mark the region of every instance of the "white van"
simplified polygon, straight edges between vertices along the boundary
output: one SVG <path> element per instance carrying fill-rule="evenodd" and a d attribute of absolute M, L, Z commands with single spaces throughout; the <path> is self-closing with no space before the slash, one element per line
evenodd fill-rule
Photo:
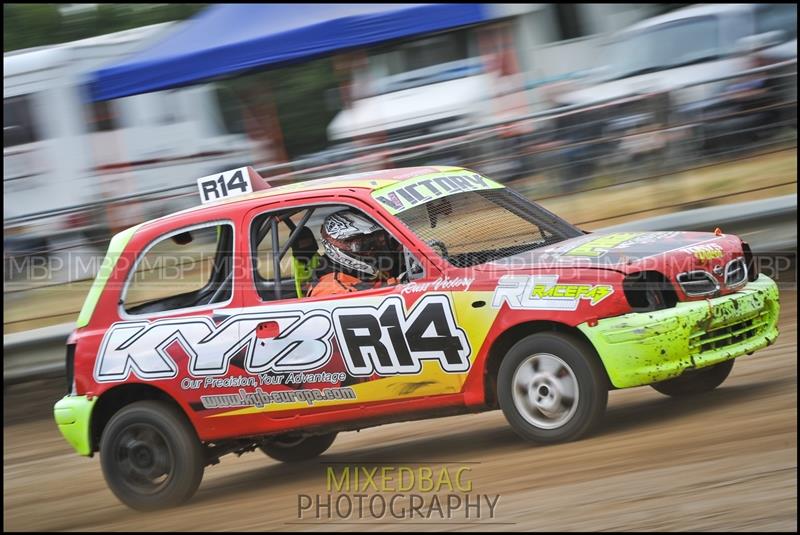
<path fill-rule="evenodd" d="M 687 7 L 644 20 L 608 37 L 598 57 L 606 63 L 581 83 L 583 87 L 556 95 L 553 100 L 557 106 L 577 105 L 588 106 L 609 103 L 561 120 L 555 126 L 561 134 L 560 142 L 571 146 L 568 159 L 585 163 L 576 168 L 570 180 L 593 176 L 596 165 L 621 163 L 632 168 L 640 168 L 646 162 L 680 161 L 690 151 L 697 150 L 699 156 L 746 144 L 771 135 L 796 114 L 796 76 L 778 76 L 778 70 L 742 82 L 737 75 L 758 67 L 781 63 L 784 69 L 796 72 L 796 65 L 786 65 L 786 60 L 797 59 L 797 7 L 793 4 L 709 4 Z M 662 127 L 671 123 L 687 125 L 666 133 Z M 748 97 L 746 90 L 752 86 L 759 90 Z M 794 83 L 794 95 L 790 96 L 792 79 Z M 750 112 L 760 108 L 767 111 Z"/>
<path fill-rule="evenodd" d="M 353 72 L 353 104 L 338 113 L 328 127 L 328 137 L 331 142 L 337 143 L 367 136 L 384 135 L 389 139 L 399 139 L 456 127 L 465 124 L 491 92 L 493 79 L 491 73 L 486 72 L 477 49 L 477 43 L 471 31 L 462 30 L 436 35 L 401 44 L 370 51 L 364 65 Z"/>
<path fill-rule="evenodd" d="M 688 7 L 642 21 L 610 37 L 599 57 L 606 64 L 596 70 L 594 77 L 585 81 L 587 87 L 561 95 L 556 101 L 562 105 L 577 104 L 588 105 L 641 93 L 666 91 L 739 73 L 755 66 L 750 52 L 758 51 L 758 55 L 774 62 L 797 57 L 797 4 L 709 4 Z M 698 93 L 708 93 L 716 90 L 716 86 L 706 85 Z M 695 94 L 692 98 L 704 98 L 707 94 Z"/>

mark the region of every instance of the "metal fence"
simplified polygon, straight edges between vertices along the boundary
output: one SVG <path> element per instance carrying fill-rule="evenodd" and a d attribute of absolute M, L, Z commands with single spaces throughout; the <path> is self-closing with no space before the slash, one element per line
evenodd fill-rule
<path fill-rule="evenodd" d="M 432 131 L 410 138 L 381 142 L 372 139 L 367 146 L 351 148 L 259 169 L 261 174 L 277 185 L 334 175 L 416 165 L 456 165 L 468 167 L 523 191 L 529 197 L 540 200 L 655 180 L 671 174 L 797 146 L 796 59 L 669 91 L 653 91 L 585 106 L 567 106 L 500 121 L 444 131 Z M 36 225 L 58 216 L 83 217 L 92 220 L 95 231 L 77 241 L 46 250 L 46 255 L 80 251 L 95 255 L 105 249 L 114 223 L 105 219 L 109 206 L 137 203 L 150 207 L 168 202 L 175 206 L 196 205 L 196 187 L 193 183 L 4 220 L 4 261 L 18 261 L 17 251 L 30 250 L 22 233 L 15 238 L 15 230 Z M 52 281 L 35 287 L 21 283 L 8 286 L 9 275 L 5 275 L 4 301 L 70 281 Z M 755 179 L 741 190 L 724 196 L 779 188 L 796 182 L 796 174 L 765 184 Z M 616 216 L 637 214 L 637 206 L 621 205 Z M 687 206 L 675 205 L 671 207 L 679 211 Z M 403 133 L 388 133 L 390 138 Z M 95 274 L 86 273 L 87 280 Z"/>
<path fill-rule="evenodd" d="M 605 176 L 604 186 L 609 187 L 637 178 L 653 177 L 782 147 L 796 146 L 796 59 L 669 91 L 644 93 L 585 106 L 566 106 L 500 121 L 424 134 L 388 142 L 375 142 L 375 137 L 365 146 L 346 149 L 258 169 L 260 173 L 277 185 L 333 175 L 417 165 L 457 165 L 469 167 L 499 180 L 533 178 L 541 186 L 536 193 L 572 193 Z M 195 183 L 111 198 L 4 220 L 4 230 L 57 216 L 91 213 L 112 204 L 155 203 L 178 197 L 193 197 L 187 204 L 194 205 Z M 415 132 L 426 131 L 426 126 L 416 125 Z M 399 134 L 388 132 L 386 136 L 395 137 Z"/>

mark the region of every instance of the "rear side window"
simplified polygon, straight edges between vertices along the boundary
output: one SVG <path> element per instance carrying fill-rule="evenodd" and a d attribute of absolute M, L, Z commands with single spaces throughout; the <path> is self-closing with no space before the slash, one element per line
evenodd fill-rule
<path fill-rule="evenodd" d="M 145 314 L 196 307 L 229 301 L 232 297 L 233 283 L 232 261 L 233 257 L 233 227 L 229 222 L 192 227 L 170 233 L 152 243 L 138 259 L 133 271 L 129 276 L 123 296 L 124 310 L 130 314 Z"/>

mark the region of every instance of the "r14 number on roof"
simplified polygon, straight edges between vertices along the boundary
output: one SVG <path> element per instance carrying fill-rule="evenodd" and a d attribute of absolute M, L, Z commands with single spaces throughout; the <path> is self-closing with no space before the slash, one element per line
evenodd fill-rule
<path fill-rule="evenodd" d="M 252 186 L 247 168 L 240 168 L 234 170 L 208 176 L 201 178 L 197 181 L 202 203 L 206 203 L 233 196 L 249 193 L 253 191 Z"/>

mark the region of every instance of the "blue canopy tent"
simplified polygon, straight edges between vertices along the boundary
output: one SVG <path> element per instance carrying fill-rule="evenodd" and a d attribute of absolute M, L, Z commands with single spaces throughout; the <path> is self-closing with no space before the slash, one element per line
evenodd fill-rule
<path fill-rule="evenodd" d="M 255 69 L 308 60 L 328 54 L 443 30 L 486 22 L 498 18 L 495 7 L 484 4 L 240 4 L 228 5 L 222 4 L 211 7 L 179 26 L 177 30 L 159 42 L 123 61 L 98 70 L 90 75 L 90 89 L 92 101 L 106 100 L 187 85 Z"/>

